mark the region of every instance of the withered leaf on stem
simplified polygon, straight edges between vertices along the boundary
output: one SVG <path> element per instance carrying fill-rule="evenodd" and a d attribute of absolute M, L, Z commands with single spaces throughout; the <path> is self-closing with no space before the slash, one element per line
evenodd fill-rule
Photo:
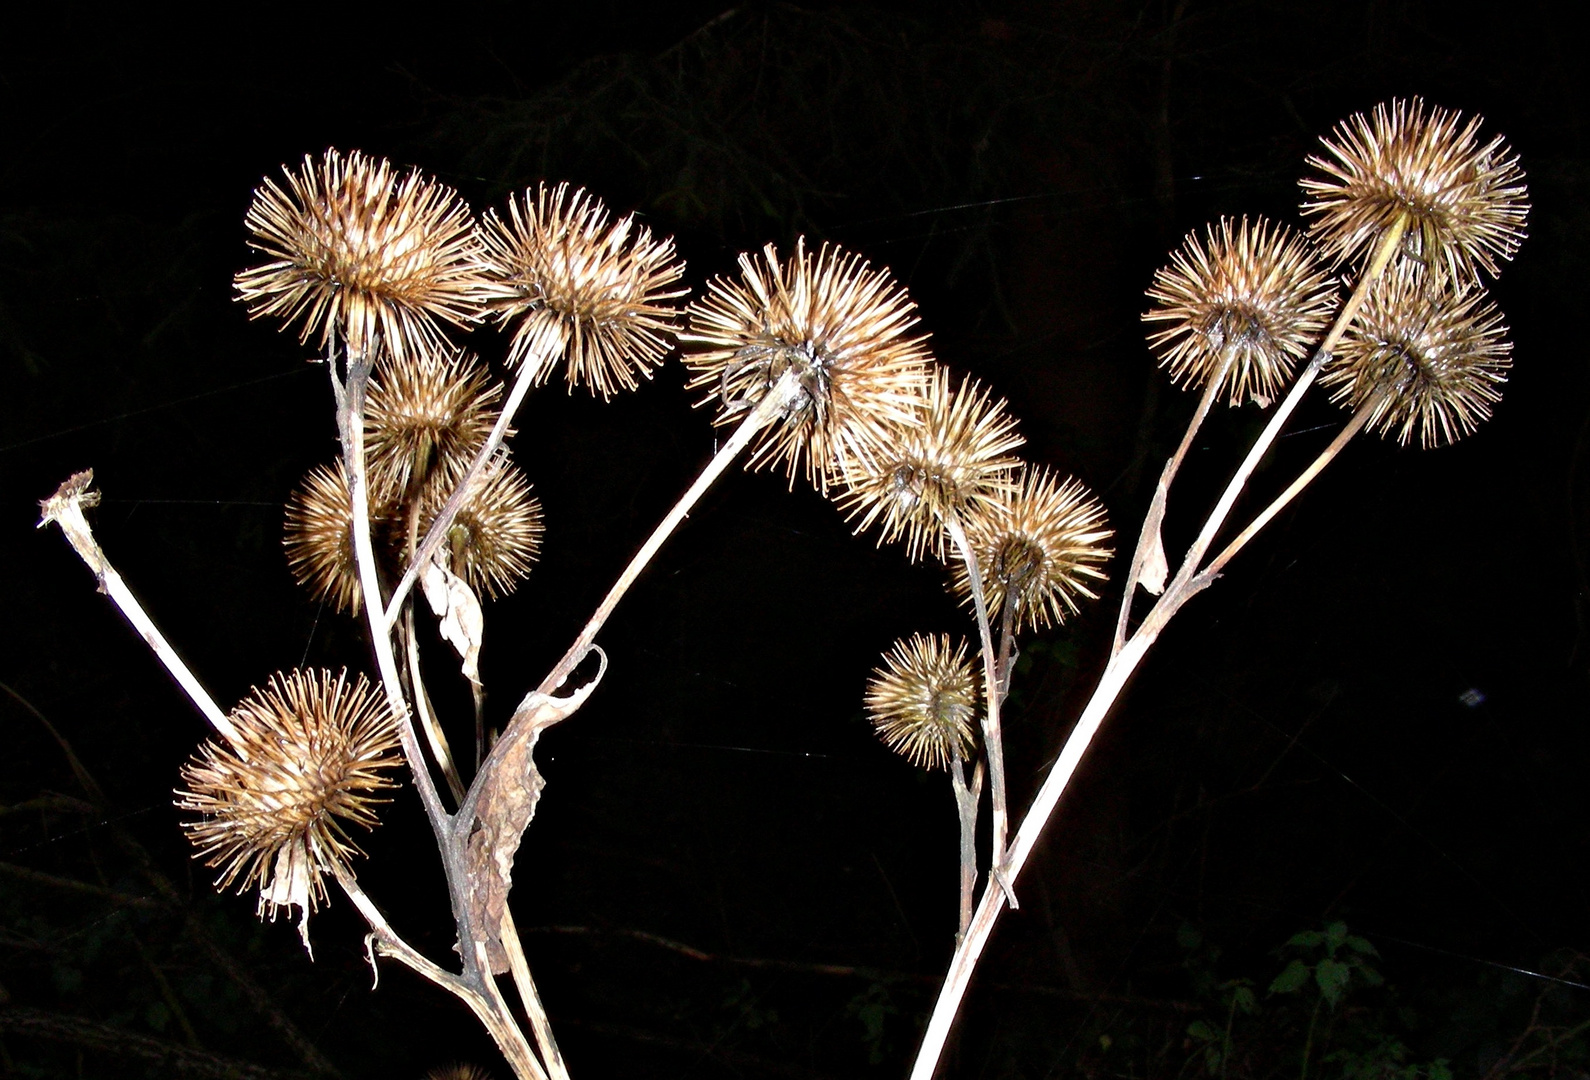
<path fill-rule="evenodd" d="M 576 712 L 600 682 L 606 669 L 606 655 L 596 648 L 601 664 L 591 681 L 563 698 L 532 692 L 521 702 L 504 734 L 496 741 L 455 820 L 464 842 L 465 869 L 471 884 L 468 918 L 474 939 L 485 943 L 492 974 L 503 974 L 509 970 L 507 954 L 499 936 L 512 880 L 514 860 L 524 832 L 533 817 L 544 782 L 532 757 L 540 733 Z"/>

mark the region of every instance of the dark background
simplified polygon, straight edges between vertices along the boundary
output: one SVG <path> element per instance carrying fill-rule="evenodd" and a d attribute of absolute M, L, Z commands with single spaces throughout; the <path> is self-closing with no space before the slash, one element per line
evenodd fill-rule
<path fill-rule="evenodd" d="M 658 4 L 645 9 L 593 0 L 577 5 L 462 4 L 423 14 L 259 6 L 243 29 L 60 3 L 37 10 L 0 43 L 0 533 L 8 632 L 0 662 L 0 1067 L 17 1076 L 286 1075 L 324 1063 L 347 1077 L 411 1077 L 458 1058 L 505 1070 L 462 1006 L 390 963 L 372 992 L 357 921 L 340 903 L 315 918 L 313 965 L 288 925 L 258 926 L 249 897 L 217 896 L 187 854 L 168 795 L 204 727 L 56 534 L 33 531 L 37 500 L 90 465 L 106 497 L 95 524 L 109 555 L 220 702 L 296 663 L 367 666 L 361 627 L 316 608 L 286 575 L 279 506 L 305 471 L 335 454 L 329 394 L 307 351 L 231 302 L 230 276 L 249 261 L 241 218 L 260 176 L 333 144 L 424 168 L 483 210 L 539 178 L 572 180 L 677 239 L 695 288 L 767 240 L 832 239 L 891 267 L 912 292 L 940 359 L 1008 396 L 1034 459 L 1080 476 L 1101 495 L 1128 550 L 1153 480 L 1193 404 L 1156 370 L 1141 337 L 1142 290 L 1184 233 L 1226 213 L 1295 218 L 1302 161 L 1340 118 L 1398 94 L 1480 114 L 1520 152 L 1534 199 L 1530 238 L 1493 290 L 1511 325 L 1517 369 L 1493 420 L 1457 447 L 1423 452 L 1363 438 L 1167 632 L 1097 742 L 992 942 L 949 1059 L 951 1076 L 1201 1075 L 1194 1021 L 1225 1025 L 1232 978 L 1252 979 L 1262 1008 L 1235 1029 L 1248 1055 L 1230 1075 L 1294 1075 L 1312 998 L 1265 994 L 1291 934 L 1341 920 L 1376 946 L 1387 982 L 1326 1013 L 1339 1044 L 1394 1036 L 1411 1064 L 1446 1057 L 1459 1077 L 1513 1065 L 1545 1028 L 1590 1020 L 1586 764 L 1586 362 L 1582 334 L 1587 213 L 1583 67 L 1557 4 L 1313 3 Z M 613 664 L 601 691 L 538 752 L 549 785 L 519 858 L 513 901 L 544 997 L 576 1078 L 902 1075 L 953 942 L 956 825 L 948 784 L 889 755 L 859 709 L 865 675 L 896 636 L 972 628 L 943 591 L 940 570 L 873 547 L 810 489 L 733 472 L 650 569 L 600 639 Z M 519 594 L 489 609 L 484 671 L 496 719 L 552 664 L 632 549 L 712 451 L 712 434 L 675 364 L 610 406 L 551 388 L 529 399 L 514 450 L 547 508 L 545 557 Z M 1118 591 L 1076 620 L 1027 642 L 1008 721 L 1013 797 L 1024 806 L 1099 668 Z M 405 792 L 370 839 L 360 878 L 410 940 L 441 962 L 452 941 L 439 877 L 416 800 Z M 1211 419 L 1170 505 L 1173 552 L 1262 421 L 1252 406 Z M 1255 486 L 1272 491 L 1327 441 L 1343 415 L 1315 393 Z M 479 331 L 470 345 L 495 360 L 502 340 Z M 76 774 L 42 713 L 99 787 Z"/>

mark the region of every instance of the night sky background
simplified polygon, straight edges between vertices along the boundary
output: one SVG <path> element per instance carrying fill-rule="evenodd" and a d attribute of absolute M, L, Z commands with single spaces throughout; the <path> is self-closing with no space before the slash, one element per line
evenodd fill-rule
<path fill-rule="evenodd" d="M 411 1078 L 456 1059 L 508 1073 L 464 1007 L 390 962 L 372 992 L 357 918 L 340 902 L 314 918 L 312 965 L 289 925 L 258 925 L 251 897 L 216 896 L 181 835 L 169 791 L 206 728 L 55 532 L 35 531 L 36 504 L 72 472 L 92 466 L 105 498 L 94 519 L 103 548 L 219 701 L 234 701 L 279 668 L 370 664 L 361 625 L 319 609 L 286 574 L 280 506 L 307 470 L 335 455 L 330 392 L 306 349 L 232 302 L 231 275 L 250 262 L 241 218 L 260 177 L 333 145 L 423 168 L 483 210 L 541 179 L 579 183 L 677 242 L 695 289 L 767 241 L 833 240 L 891 267 L 912 292 L 939 359 L 1008 397 L 1033 460 L 1079 476 L 1107 503 L 1123 553 L 1194 401 L 1170 387 L 1142 341 L 1143 288 L 1184 234 L 1222 215 L 1264 214 L 1294 223 L 1304 159 L 1339 119 L 1400 94 L 1481 115 L 1518 150 L 1532 190 L 1531 236 L 1493 288 L 1515 341 L 1515 371 L 1493 419 L 1456 447 L 1425 452 L 1363 437 L 1162 638 L 1096 743 L 991 943 L 945 1066 L 953 1077 L 1215 1076 L 1196 1025 L 1232 1030 L 1231 1076 L 1296 1075 L 1305 1040 L 1387 1066 L 1448 1059 L 1455 1076 L 1585 1076 L 1590 1007 L 1590 739 L 1587 735 L 1590 376 L 1583 340 L 1589 171 L 1582 50 L 1552 2 L 1148 3 L 628 4 L 460 4 L 417 17 L 283 5 L 251 8 L 247 29 L 58 2 L 0 37 L 0 547 L 7 573 L 0 701 L 0 1070 L 19 1077 L 300 1076 Z M 600 638 L 613 666 L 582 713 L 541 740 L 546 790 L 519 857 L 513 908 L 574 1077 L 903 1076 L 953 944 L 957 837 L 949 784 L 889 754 L 861 715 L 864 679 L 894 639 L 917 632 L 975 633 L 933 567 L 874 546 L 810 488 L 738 470 L 727 475 L 633 590 Z M 672 360 L 649 384 L 606 405 L 553 384 L 529 399 L 514 448 L 548 515 L 543 559 L 517 595 L 488 608 L 484 672 L 496 722 L 556 659 L 634 548 L 713 451 L 713 432 Z M 1103 663 L 1119 584 L 1077 620 L 1025 641 L 1006 727 L 1013 801 L 1024 807 Z M 419 801 L 407 790 L 384 813 L 358 874 L 402 934 L 443 963 L 453 934 Z M 1351 984 L 1342 1005 L 1315 1010 L 1318 991 L 1266 992 L 1291 958 L 1320 958 L 1288 938 L 1339 921 L 1374 945 L 1385 986 Z M 1167 542 L 1175 556 L 1264 418 L 1253 406 L 1212 416 L 1172 497 Z M 1313 393 L 1253 488 L 1277 491 L 1346 417 Z M 443 709 L 462 720 L 469 699 L 435 654 Z M 1353 1072 L 1341 1056 L 1310 1075 L 1425 1076 L 1426 1072 Z M 496 362 L 504 339 L 479 330 L 469 347 Z M 1230 1011 L 1238 979 L 1251 980 L 1256 1012 Z"/>

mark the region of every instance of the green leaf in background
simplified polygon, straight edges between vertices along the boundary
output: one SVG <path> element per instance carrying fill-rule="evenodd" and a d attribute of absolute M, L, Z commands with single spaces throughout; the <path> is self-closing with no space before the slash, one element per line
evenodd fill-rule
<path fill-rule="evenodd" d="M 1295 993 L 1307 983 L 1312 972 L 1309 966 L 1298 960 L 1294 959 L 1272 982 L 1268 989 L 1270 993 Z"/>
<path fill-rule="evenodd" d="M 1338 1003 L 1351 977 L 1351 970 L 1347 964 L 1327 957 L 1320 961 L 1314 972 L 1315 979 L 1326 1001 L 1334 1008 Z"/>

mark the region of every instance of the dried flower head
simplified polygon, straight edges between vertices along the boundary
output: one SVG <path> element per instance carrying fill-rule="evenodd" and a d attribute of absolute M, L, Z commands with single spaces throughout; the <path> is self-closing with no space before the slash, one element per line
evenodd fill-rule
<path fill-rule="evenodd" d="M 580 189 L 544 185 L 509 200 L 507 221 L 488 211 L 482 231 L 486 264 L 493 283 L 490 306 L 499 322 L 517 323 L 508 359 L 509 364 L 535 363 L 537 383 L 545 379 L 560 356 L 566 358 L 565 378 L 570 389 L 582 382 L 605 399 L 618 389 L 635 389 L 637 372 L 648 378 L 670 347 L 675 309 L 665 302 L 683 295 L 686 290 L 672 288 L 684 272 L 670 237 L 657 240 L 630 215 L 609 226 L 609 213 L 599 200 Z"/>
<path fill-rule="evenodd" d="M 493 598 L 510 593 L 530 570 L 539 553 L 544 527 L 541 503 L 530 494 L 531 486 L 518 468 L 498 459 L 476 483 L 472 495 L 455 517 L 444 548 L 451 555 L 451 569 L 477 593 Z M 424 536 L 456 484 L 459 473 L 439 474 L 427 489 L 421 507 L 419 533 Z"/>
<path fill-rule="evenodd" d="M 1233 407 L 1247 398 L 1265 406 L 1282 392 L 1298 362 L 1323 331 L 1337 301 L 1333 282 L 1319 266 L 1307 242 L 1282 226 L 1244 217 L 1237 224 L 1226 218 L 1207 230 L 1207 244 L 1190 232 L 1184 244 L 1157 273 L 1147 294 L 1156 306 L 1142 317 L 1148 324 L 1163 324 L 1149 335 L 1149 343 L 1176 383 L 1201 389 L 1216 379 Z"/>
<path fill-rule="evenodd" d="M 717 401 L 716 426 L 738 423 L 791 369 L 798 375 L 798 390 L 778 418 L 760 433 L 749 465 L 783 464 L 792 482 L 797 469 L 823 489 L 836 458 L 883 444 L 894 426 L 908 422 L 929 363 L 924 337 L 906 336 L 917 321 L 914 305 L 886 268 L 873 269 L 859 256 L 825 244 L 814 258 L 800 239 L 787 262 L 768 244 L 759 257 L 741 254 L 739 280 L 713 279 L 705 296 L 690 305 L 688 341 L 697 347 L 682 358 L 693 374 L 688 388 L 710 388 L 701 404 Z"/>
<path fill-rule="evenodd" d="M 334 465 L 317 467 L 309 473 L 287 503 L 283 541 L 292 575 L 318 599 L 330 602 L 336 611 L 358 614 L 362 607 L 362 594 L 354 553 L 352 533 L 353 519 L 347 473 L 340 461 Z M 394 505 L 380 500 L 383 493 L 372 488 L 369 514 L 373 529 L 394 517 Z"/>
<path fill-rule="evenodd" d="M 326 899 L 322 875 L 334 866 L 346 868 L 350 857 L 360 851 L 347 832 L 348 823 L 370 829 L 376 823 L 375 806 L 388 800 L 377 794 L 396 785 L 384 772 L 402 765 L 396 726 L 382 696 L 361 676 L 350 683 L 346 672 L 298 671 L 272 676 L 264 690 L 256 688 L 230 713 L 239 741 L 207 740 L 184 767 L 175 805 L 202 817 L 183 823 L 199 859 L 220 870 L 217 889 L 260 887 L 258 914 L 274 918 L 278 908 L 296 906 L 300 911 L 299 928 L 307 949 L 307 916 Z"/>
<path fill-rule="evenodd" d="M 1355 410 L 1370 405 L 1369 428 L 1385 436 L 1395 430 L 1398 442 L 1406 445 L 1416 429 L 1422 447 L 1456 442 L 1489 416 L 1511 365 L 1511 348 L 1501 316 L 1477 285 L 1457 292 L 1433 288 L 1427 277 L 1401 266 L 1377 281 L 1321 378 L 1322 386 L 1335 387 L 1332 400 Z"/>
<path fill-rule="evenodd" d="M 1359 113 L 1338 125 L 1331 137 L 1322 139 L 1327 154 L 1310 156 L 1309 164 L 1327 175 L 1300 181 L 1306 198 L 1301 211 L 1314 217 L 1309 228 L 1317 243 L 1339 263 L 1367 259 L 1385 232 L 1400 218 L 1405 225 L 1398 259 L 1435 272 L 1460 286 L 1476 281 L 1480 268 L 1495 277 L 1499 260 L 1511 260 L 1524 236 L 1529 204 L 1517 156 L 1498 135 L 1482 146 L 1477 136 L 1481 117 L 1464 122 L 1458 112 L 1426 107 L 1420 98 L 1379 104 L 1368 114 Z"/>
<path fill-rule="evenodd" d="M 444 340 L 438 321 L 462 326 L 478 318 L 482 279 L 478 263 L 478 245 L 469 210 L 450 189 L 413 172 L 399 180 L 386 160 L 328 150 L 317 161 L 307 157 L 298 173 L 284 169 L 286 188 L 266 178 L 244 219 L 253 236 L 248 245 L 272 260 L 238 274 L 234 283 L 251 316 L 274 315 L 288 325 L 301 321 L 301 342 L 318 333 L 322 348 L 329 350 L 339 334 L 355 350 L 371 356 L 383 351 L 397 357 L 438 349 Z"/>
<path fill-rule="evenodd" d="M 889 747 L 920 767 L 945 769 L 951 761 L 968 759 L 973 749 L 973 727 L 978 705 L 977 680 L 962 640 L 952 651 L 949 636 L 914 635 L 908 640 L 901 639 L 883 656 L 884 666 L 875 669 L 866 686 L 865 706 L 875 731 Z"/>
<path fill-rule="evenodd" d="M 1104 544 L 1114 533 L 1106 524 L 1105 508 L 1083 484 L 1071 478 L 1061 479 L 1046 468 L 1025 468 L 1019 488 L 967 520 L 967 537 L 979 563 L 987 608 L 992 615 L 1011 603 L 1014 625 L 1036 628 L 1060 623 L 1079 610 L 1078 598 L 1098 599 L 1090 583 L 1107 579 L 1101 567 L 1114 553 Z M 952 589 L 969 604 L 971 597 L 969 574 L 964 563 L 957 561 L 952 568 Z"/>
<path fill-rule="evenodd" d="M 485 442 L 497 418 L 502 388 L 475 359 L 463 352 L 450 352 L 398 358 L 384 357 L 370 381 L 364 416 L 368 467 L 372 489 L 392 500 L 400 500 L 412 484 L 422 484 L 434 470 L 466 467 Z"/>
<path fill-rule="evenodd" d="M 837 502 L 852 520 L 859 518 L 858 533 L 878 522 L 881 542 L 905 538 L 909 558 L 915 562 L 925 551 L 944 559 L 946 548 L 945 518 L 962 519 L 992 510 L 999 500 L 1015 491 L 1013 476 L 1021 462 L 1009 453 L 1025 441 L 1015 432 L 1015 420 L 1006 414 L 1004 400 L 991 401 L 987 392 L 967 377 L 952 391 L 949 372 L 941 367 L 925 383 L 912 420 L 889 427 L 890 442 L 841 459 L 839 475 L 844 487 Z"/>
<path fill-rule="evenodd" d="M 466 1063 L 459 1063 L 448 1066 L 437 1067 L 426 1074 L 426 1080 L 491 1080 L 491 1074 L 479 1066 Z"/>

